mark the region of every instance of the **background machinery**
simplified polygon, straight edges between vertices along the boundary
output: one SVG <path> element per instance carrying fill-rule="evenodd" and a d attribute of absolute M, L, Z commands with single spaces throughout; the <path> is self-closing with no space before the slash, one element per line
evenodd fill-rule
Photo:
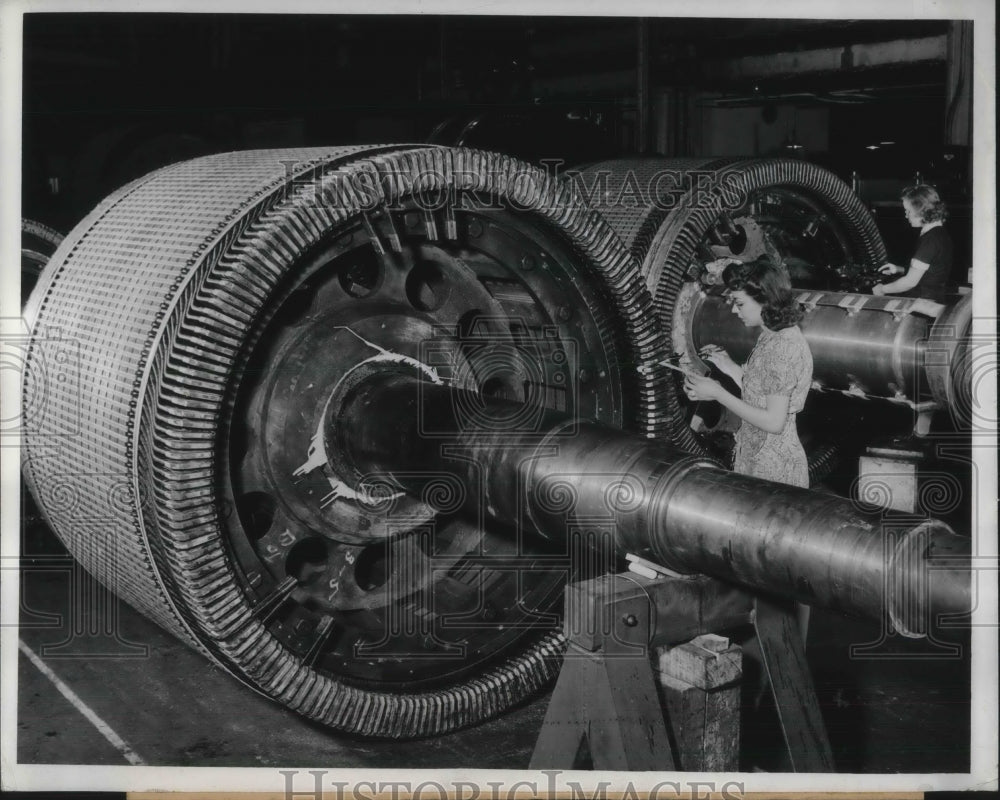
<path fill-rule="evenodd" d="M 875 439 L 928 433 L 934 412 L 945 411 L 937 428 L 959 433 L 971 425 L 967 344 L 971 326 L 971 293 L 956 297 L 948 307 L 901 297 L 875 298 L 869 287 L 880 279 L 875 269 L 886 262 L 885 245 L 870 213 L 849 185 L 821 166 L 795 159 L 682 159 L 642 158 L 599 162 L 579 171 L 574 179 L 639 261 L 674 354 L 704 373 L 711 368 L 697 354 L 706 344 L 721 344 L 739 363 L 747 359 L 756 337 L 733 318 L 724 300 L 721 273 L 727 263 L 766 256 L 785 266 L 807 312 L 801 325 L 814 356 L 814 390 L 798 424 L 810 455 L 810 475 L 813 486 L 829 478 L 840 462 L 847 462 L 851 472 L 861 450 Z M 683 422 L 694 414 L 676 379 L 668 382 L 665 398 L 679 447 L 726 458 L 726 419 L 713 418 L 699 432 Z"/>

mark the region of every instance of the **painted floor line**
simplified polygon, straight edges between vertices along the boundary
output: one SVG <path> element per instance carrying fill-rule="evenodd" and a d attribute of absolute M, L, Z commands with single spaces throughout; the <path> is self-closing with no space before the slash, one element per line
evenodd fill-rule
<path fill-rule="evenodd" d="M 19 639 L 19 649 L 45 677 L 49 679 L 58 690 L 102 735 L 111 745 L 117 749 L 130 764 L 143 767 L 147 763 L 99 716 L 67 685 L 44 663 L 41 658 L 28 647 L 24 641 Z"/>

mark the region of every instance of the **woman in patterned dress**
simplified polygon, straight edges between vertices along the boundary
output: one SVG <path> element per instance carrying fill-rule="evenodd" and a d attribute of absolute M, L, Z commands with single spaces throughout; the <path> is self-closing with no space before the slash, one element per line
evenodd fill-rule
<path fill-rule="evenodd" d="M 813 361 L 808 345 L 798 325 L 803 313 L 794 296 L 786 273 L 766 258 L 749 263 L 728 265 L 723 274 L 733 311 L 747 327 L 760 327 L 760 335 L 746 364 L 740 367 L 722 348 L 710 345 L 702 351 L 702 358 L 711 362 L 743 388 L 741 399 L 709 377 L 688 376 L 685 381 L 685 392 L 691 400 L 715 400 L 741 418 L 742 423 L 736 435 L 734 471 L 797 486 L 808 487 L 808 467 L 806 455 L 797 434 L 796 415 L 802 408 L 812 382 Z"/>
<path fill-rule="evenodd" d="M 797 432 L 796 415 L 802 409 L 812 381 L 813 363 L 811 352 L 798 324 L 804 313 L 795 298 L 786 272 L 765 257 L 753 262 L 731 264 L 724 269 L 723 276 L 733 311 L 747 327 L 760 327 L 760 334 L 745 365 L 741 367 L 719 346 L 708 345 L 700 354 L 742 387 L 742 398 L 734 396 L 712 378 L 688 375 L 683 388 L 691 400 L 715 400 L 741 418 L 742 423 L 735 437 L 734 471 L 761 478 L 803 487 L 809 486 L 808 461 Z M 802 641 L 806 641 L 810 614 L 808 605 L 796 604 L 798 628 Z M 756 642 L 751 642 L 749 656 L 756 654 Z M 761 687 L 757 697 L 758 703 L 764 691 Z"/>

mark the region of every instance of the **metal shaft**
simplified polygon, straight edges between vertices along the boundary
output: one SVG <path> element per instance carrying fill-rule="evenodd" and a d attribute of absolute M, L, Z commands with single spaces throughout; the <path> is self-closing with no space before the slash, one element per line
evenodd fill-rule
<path fill-rule="evenodd" d="M 805 291 L 797 295 L 808 311 L 800 325 L 814 358 L 814 380 L 823 388 L 861 396 L 886 398 L 913 405 L 932 401 L 955 412 L 962 419 L 968 418 L 970 393 L 964 385 L 970 378 L 964 365 L 962 344 L 971 324 L 971 297 L 947 308 L 920 300 L 844 293 Z M 746 359 L 756 339 L 756 331 L 743 326 L 722 298 L 695 292 L 675 321 L 674 346 L 694 354 L 707 343 L 725 347 L 738 362 Z"/>
<path fill-rule="evenodd" d="M 534 410 L 515 403 L 487 400 L 475 393 L 425 382 L 414 376 L 397 372 L 366 375 L 332 403 L 326 431 L 329 444 L 340 446 L 358 474 L 395 473 L 406 490 L 420 492 L 420 472 L 449 471 L 472 488 L 465 499 L 469 510 L 530 528 L 546 538 L 563 538 L 584 523 L 611 529 L 618 551 L 642 554 L 677 570 L 703 573 L 754 589 L 879 620 L 887 613 L 897 630 L 910 636 L 924 636 L 938 613 L 965 613 L 969 608 L 969 541 L 934 519 L 887 525 L 879 513 L 861 509 L 848 499 L 735 474 L 681 450 L 595 423 L 580 423 L 552 410 Z"/>

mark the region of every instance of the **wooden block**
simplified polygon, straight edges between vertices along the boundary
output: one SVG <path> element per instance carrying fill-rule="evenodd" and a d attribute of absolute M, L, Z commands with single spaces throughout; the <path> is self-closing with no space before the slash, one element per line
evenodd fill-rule
<path fill-rule="evenodd" d="M 676 758 L 683 771 L 736 771 L 739 766 L 740 695 L 739 686 L 708 692 L 676 679 L 660 675 L 667 722 L 676 744 Z"/>
<path fill-rule="evenodd" d="M 678 646 L 658 648 L 658 668 L 661 678 L 668 677 L 681 681 L 703 690 L 714 690 L 739 681 L 742 674 L 742 649 L 737 645 L 732 645 L 723 637 L 712 634 L 706 634 Z"/>
<path fill-rule="evenodd" d="M 659 679 L 668 723 L 677 746 L 677 758 L 683 770 L 698 771 L 733 771 L 738 769 L 740 713 L 740 679 L 742 675 L 742 649 L 724 637 L 706 634 L 671 648 L 658 648 Z"/>

